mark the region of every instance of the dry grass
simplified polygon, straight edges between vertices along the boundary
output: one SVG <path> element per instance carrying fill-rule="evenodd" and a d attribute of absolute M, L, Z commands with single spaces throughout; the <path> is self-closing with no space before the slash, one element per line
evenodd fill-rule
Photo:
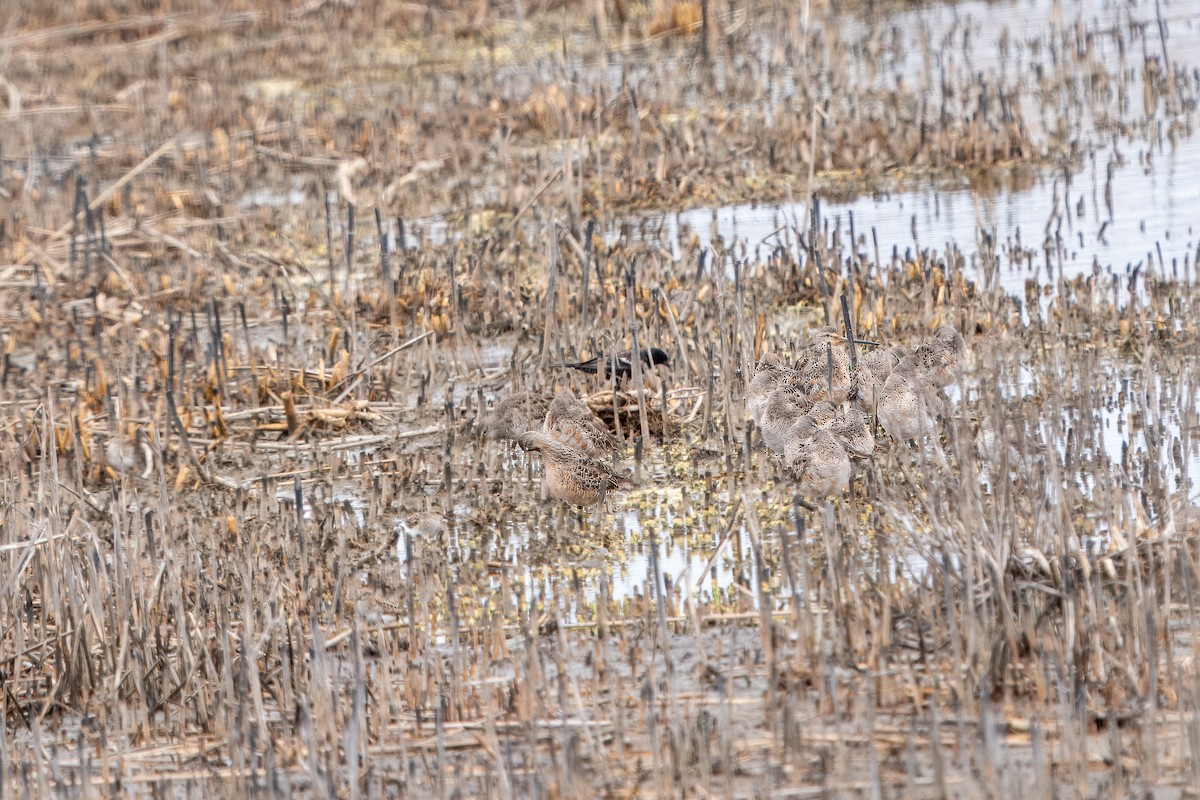
<path fill-rule="evenodd" d="M 564 6 L 463 4 L 306 5 L 75 7 L 75 17 L 29 3 L 0 41 L 9 118 L 0 131 L 5 217 L 0 223 L 0 665 L 5 790 L 35 796 L 337 794 L 341 796 L 975 796 L 1128 794 L 1200 781 L 1195 585 L 1200 532 L 1186 465 L 1197 453 L 1195 285 L 1150 268 L 1134 296 L 1098 275 L 1006 294 L 997 273 L 1063 256 L 1063 239 L 1033 248 L 879 242 L 825 217 L 780 232 L 788 244 L 754 253 L 684 241 L 679 262 L 666 255 L 664 233 L 622 212 L 633 206 L 677 207 L 700 198 L 806 194 L 860 171 L 859 186 L 909 171 L 979 171 L 1071 153 L 1051 122 L 1032 132 L 1024 113 L 1105 119 L 1107 98 L 1075 88 L 1071 60 L 1030 89 L 967 76 L 930 107 L 906 87 L 877 92 L 846 70 L 848 44 L 789 9 L 739 20 L 714 3 L 723 36 L 637 39 L 651 8 L 611 3 L 563 23 Z M 895 446 L 858 475 L 852 495 L 808 512 L 743 421 L 743 376 L 763 349 L 789 349 L 805 326 L 837 318 L 845 295 L 860 335 L 914 343 L 943 321 L 962 328 L 975 360 L 936 451 Z M 608 512 L 580 515 L 542 502 L 533 464 L 481 434 L 489 403 L 503 393 L 569 383 L 623 431 L 635 486 Z M 620 390 L 548 366 L 637 340 L 672 353 L 661 391 Z M 756 33 L 768 25 L 790 43 L 795 93 L 764 103 Z M 647 79 L 614 92 L 601 77 L 572 80 L 566 46 L 647 65 Z M 701 39 L 723 84 L 690 90 L 655 72 Z M 1160 117 L 1190 125 L 1187 84 Z M 1115 424 L 1128 445 L 1116 459 L 1106 442 Z M 552 63 L 537 80 L 507 66 Z M 1129 81 L 1088 62 L 1095 80 Z"/>

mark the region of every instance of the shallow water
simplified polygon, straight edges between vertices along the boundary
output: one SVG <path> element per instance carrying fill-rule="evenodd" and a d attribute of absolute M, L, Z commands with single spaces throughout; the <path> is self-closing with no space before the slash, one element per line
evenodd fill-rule
<path fill-rule="evenodd" d="M 1011 0 L 1004 2 L 968 0 L 954 3 L 929 3 L 894 14 L 869 15 L 864 18 L 846 17 L 843 33 L 852 39 L 887 36 L 900 41 L 926 41 L 929 48 L 896 47 L 888 49 L 887 69 L 880 77 L 919 81 L 925 72 L 924 49 L 929 50 L 932 70 L 949 69 L 952 75 L 970 76 L 980 72 L 993 73 L 1010 84 L 1030 81 L 1030 70 L 1039 65 L 1053 67 L 1053 48 L 1081 50 L 1111 69 L 1119 69 L 1147 57 L 1161 57 L 1163 45 L 1158 33 L 1155 3 L 1138 4 L 1109 0 Z M 1194 65 L 1200 61 L 1200 5 L 1194 0 L 1174 0 L 1158 4 L 1167 29 L 1166 50 L 1172 62 Z M 1124 63 L 1117 35 L 1125 44 Z M 851 61 L 850 67 L 861 66 L 861 61 Z"/>
<path fill-rule="evenodd" d="M 1114 214 L 1107 214 L 1102 198 L 1109 161 L 1101 158 L 1091 160 L 1072 177 L 1069 197 L 1062 176 L 1043 176 L 1029 189 L 981 194 L 968 188 L 947 191 L 932 185 L 880 197 L 866 197 L 847 203 L 822 203 L 821 216 L 847 233 L 852 215 L 860 250 L 874 260 L 872 239 L 916 250 L 929 247 L 944 253 L 950 242 L 967 252 L 974 277 L 979 277 L 979 234 L 986 232 L 997 242 L 1002 264 L 998 282 L 1005 291 L 1020 295 L 1027 279 L 1044 282 L 1081 275 L 1127 276 L 1133 268 L 1165 277 L 1191 280 L 1200 249 L 1196 221 L 1200 216 L 1200 137 L 1193 136 L 1147 163 L 1140 152 L 1113 170 Z M 807 229 L 808 202 L 753 206 L 747 205 L 695 209 L 664 216 L 664 234 L 673 254 L 680 257 L 680 241 L 695 235 L 704 247 L 717 241 L 726 252 L 766 255 L 779 244 L 796 245 L 791 231 Z M 1047 258 L 1043 246 L 1057 234 L 1067 247 L 1063 258 Z M 1039 252 L 1031 259 L 1005 257 L 1030 247 Z M 886 263 L 891 251 L 880 253 Z"/>
<path fill-rule="evenodd" d="M 863 20 L 847 16 L 841 23 L 844 40 L 863 43 L 885 35 L 897 41 L 950 42 L 953 46 L 925 48 L 890 47 L 885 71 L 858 78 L 868 83 L 902 80 L 926 86 L 933 72 L 994 73 L 1028 100 L 1038 92 L 1031 71 L 1051 68 L 1065 42 L 1086 41 L 1088 57 L 1121 78 L 1128 97 L 1123 107 L 1111 107 L 1104 114 L 1133 126 L 1138 138 L 1113 134 L 1093 120 L 1074 120 L 1072 134 L 1083 163 L 1065 163 L 1010 181 L 1016 186 L 992 188 L 929 179 L 909 180 L 895 192 L 845 202 L 822 202 L 821 215 L 830 228 L 840 226 L 845 241 L 853 218 L 858 251 L 874 261 L 877 244 L 884 264 L 894 255 L 925 248 L 944 253 L 951 242 L 966 253 L 972 277 L 980 277 L 980 239 L 989 234 L 1000 260 L 999 286 L 1005 291 L 1021 296 L 1026 279 L 1046 282 L 1093 274 L 1117 283 L 1119 296 L 1126 297 L 1130 273 L 1192 280 L 1200 249 L 1200 137 L 1187 134 L 1195 113 L 1170 115 L 1154 105 L 1144 114 L 1141 79 L 1143 58 L 1161 59 L 1162 46 L 1152 7 L 1135 7 L 1122 3 L 1064 3 L 1057 0 L 1015 0 L 1011 2 L 972 2 L 936 4 Z M 704 207 L 631 219 L 638 238 L 659 238 L 680 259 L 682 242 L 697 236 L 702 247 L 718 242 L 725 253 L 756 261 L 780 246 L 796 248 L 795 232 L 808 230 L 808 201 Z M 1170 62 L 1195 80 L 1200 60 L 1200 0 L 1178 1 L 1162 5 Z M 435 244 L 453 232 L 433 217 L 423 222 L 424 235 Z M 1128 35 L 1132 24 L 1141 39 L 1125 42 L 1123 55 L 1115 37 Z M 628 82 L 657 67 L 642 65 L 623 75 Z M 611 225 L 607 234 L 614 242 L 628 222 Z M 1186 123 L 1174 136 L 1165 133 L 1172 119 Z M 926 49 L 946 62 L 925 65 Z M 1038 114 L 1027 108 L 1025 120 L 1032 125 Z M 788 94 L 786 86 L 771 85 L 772 93 Z M 787 83 L 778 71 L 770 79 Z M 851 68 L 867 59 L 849 60 Z"/>

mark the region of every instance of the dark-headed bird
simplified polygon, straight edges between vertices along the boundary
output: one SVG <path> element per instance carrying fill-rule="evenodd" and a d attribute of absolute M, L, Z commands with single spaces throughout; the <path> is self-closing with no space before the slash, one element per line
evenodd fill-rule
<path fill-rule="evenodd" d="M 590 374 L 599 374 L 607 380 L 615 376 L 617 380 L 627 380 L 633 375 L 633 350 L 625 350 L 614 354 L 601 354 L 580 362 L 568 362 L 552 365 L 558 368 L 569 368 Z M 670 366 L 669 354 L 657 347 L 648 347 L 641 350 L 641 357 L 645 371 L 660 365 Z"/>

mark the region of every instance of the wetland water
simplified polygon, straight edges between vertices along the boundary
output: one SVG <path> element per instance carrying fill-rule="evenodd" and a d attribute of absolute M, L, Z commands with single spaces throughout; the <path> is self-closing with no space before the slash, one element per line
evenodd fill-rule
<path fill-rule="evenodd" d="M 858 251 L 872 254 L 873 239 L 891 244 L 901 251 L 928 248 L 943 253 L 950 244 L 966 252 L 972 278 L 980 277 L 978 243 L 982 234 L 992 236 L 1002 261 L 997 282 L 1007 292 L 1023 295 L 1027 279 L 1044 283 L 1097 273 L 1106 278 L 1116 276 L 1122 293 L 1128 292 L 1128 279 L 1133 269 L 1170 279 L 1195 280 L 1200 240 L 1200 137 L 1192 136 L 1153 152 L 1136 142 L 1105 148 L 1081 166 L 1030 178 L 1026 187 L 983 190 L 929 186 L 841 203 L 824 201 L 821 212 L 847 236 L 851 218 L 859 238 Z M 680 255 L 680 241 L 697 237 L 702 248 L 718 240 L 724 252 L 764 256 L 780 244 L 795 248 L 795 230 L 805 231 L 809 203 L 800 202 L 693 209 L 639 221 L 640 231 L 660 231 L 674 254 Z M 1103 199 L 1110 190 L 1113 198 L 1111 215 Z"/>
<path fill-rule="evenodd" d="M 2 672 L 7 795 L 288 796 L 712 797 L 1180 796 L 1200 779 L 1197 613 L 1200 453 L 1196 288 L 1200 231 L 1200 2 L 1026 2 L 711 5 L 720 26 L 707 65 L 693 34 L 650 32 L 662 8 L 688 22 L 698 3 L 643 3 L 551 4 L 371 4 L 275 6 L 254 36 L 208 39 L 230 19 L 191 16 L 121 21 L 17 33 L 6 75 L 0 256 L 4 361 L 0 521 Z M 821 314 L 818 272 L 846 292 L 872 336 L 913 346 L 946 320 L 962 328 L 972 355 L 938 436 L 918 444 L 884 441 L 844 496 L 798 505 L 795 485 L 744 419 L 745 372 L 762 351 L 787 352 Z M 674 365 L 660 375 L 687 400 L 646 437 L 627 421 L 617 466 L 632 475 L 607 508 L 575 510 L 541 496 L 544 459 L 482 435 L 490 407 L 512 390 L 609 389 L 551 364 L 635 334 L 669 348 Z M 81 109 L 103 96 L 142 97 L 138 123 L 50 175 L 36 144 L 91 135 L 52 122 L 71 112 L 43 106 L 78 83 Z M 118 432 L 160 448 L 150 472 L 127 470 L 103 446 Z M 99 249 L 87 198 L 68 187 L 124 189 L 102 203 L 112 242 Z M 854 139 L 858 122 L 895 125 L 900 146 Z M 115 47 L 104 68 L 44 81 L 43 72 L 83 64 Z M 996 129 L 1023 125 L 1015 150 L 989 148 Z M 810 237 L 810 193 L 821 196 L 819 244 Z M 155 162 L 162 135 L 190 144 Z M 113 125 L 99 108 L 76 126 Z M 227 87 L 270 84 L 279 92 L 229 92 Z M 85 42 L 62 58 L 57 42 Z"/>

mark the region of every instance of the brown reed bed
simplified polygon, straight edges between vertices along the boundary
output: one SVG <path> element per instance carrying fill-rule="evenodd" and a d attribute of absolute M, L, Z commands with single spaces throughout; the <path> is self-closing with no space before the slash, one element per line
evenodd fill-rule
<path fill-rule="evenodd" d="M 1144 137 L 1193 125 L 1195 85 L 1178 62 L 1145 69 L 1152 123 L 1127 121 L 1137 70 L 1113 70 L 1081 43 L 1028 85 L 951 71 L 935 105 L 909 86 L 881 89 L 849 67 L 880 70 L 898 46 L 875 31 L 851 46 L 830 6 L 742 11 L 722 4 L 623 4 L 572 15 L 555 3 L 475 4 L 250 4 L 217 14 L 203 3 L 109 15 L 80 3 L 72 20 L 34 4 L 3 34 L 8 121 L 0 130 L 5 217 L 0 223 L 0 728 L 5 790 L 36 796 L 281 795 L 404 796 L 1082 796 L 1181 791 L 1199 780 L 1195 601 L 1198 518 L 1188 465 L 1197 455 L 1195 283 L 1153 260 L 1119 279 L 1105 273 L 1029 281 L 1022 296 L 1002 288 L 1001 276 L 1061 262 L 1070 242 L 1047 233 L 1045 244 L 884 241 L 818 211 L 757 250 L 682 240 L 677 261 L 660 226 L 625 209 L 902 184 L 912 171 L 995 176 L 1079 156 L 1069 134 L 1086 120 Z M 941 322 L 962 329 L 974 359 L 934 451 L 893 445 L 857 474 L 852 493 L 810 511 L 744 421 L 743 386 L 758 355 L 793 348 L 806 327 L 839 322 L 843 296 L 856 333 L 883 342 L 915 343 Z M 623 435 L 634 486 L 608 511 L 578 513 L 542 501 L 535 462 L 482 434 L 488 407 L 504 393 L 568 385 Z M 649 342 L 673 356 L 660 391 L 640 391 L 552 368 L 555 363 Z M 593 71 L 568 80 L 574 62 L 601 58 L 647 70 L 615 91 Z M 667 74 L 681 58 L 700 65 L 692 88 Z M 1088 35 L 1153 41 L 1139 26 Z M 789 70 L 795 92 L 764 103 Z"/>

